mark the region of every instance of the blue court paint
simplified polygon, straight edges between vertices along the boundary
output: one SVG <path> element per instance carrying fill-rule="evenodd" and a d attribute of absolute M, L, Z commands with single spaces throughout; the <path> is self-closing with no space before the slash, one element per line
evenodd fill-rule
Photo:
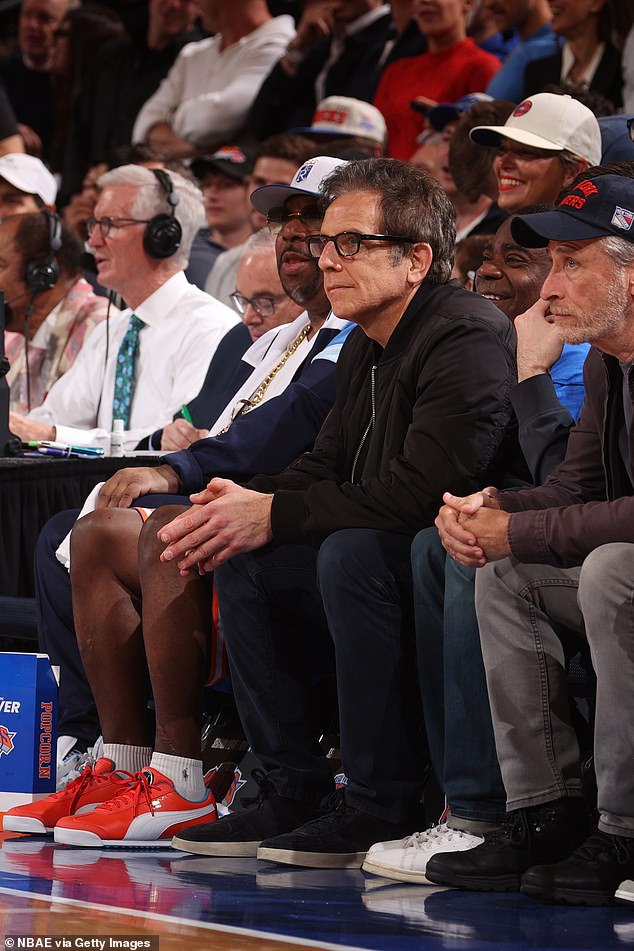
<path fill-rule="evenodd" d="M 172 851 L 96 850 L 55 846 L 49 840 L 27 837 L 0 842 L 0 888 L 22 894 L 109 907 L 118 912 L 128 909 L 190 922 L 321 943 L 329 946 L 394 951 L 583 951 L 634 948 L 634 906 L 594 909 L 547 906 L 517 894 L 474 893 L 390 882 L 352 870 L 339 871 L 303 869 L 241 858 L 209 858 Z"/>

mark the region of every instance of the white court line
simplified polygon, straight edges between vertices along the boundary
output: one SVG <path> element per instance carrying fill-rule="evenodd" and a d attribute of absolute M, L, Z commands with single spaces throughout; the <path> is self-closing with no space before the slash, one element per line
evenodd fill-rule
<path fill-rule="evenodd" d="M 118 907 L 85 901 L 34 893 L 27 891 L 0 886 L 0 895 L 2 894 L 81 907 L 85 909 L 109 912 L 116 915 L 127 915 L 195 928 L 204 928 L 216 932 L 277 941 L 294 945 L 301 945 L 333 951 L 368 951 L 368 949 L 355 946 L 316 941 L 311 939 L 296 937 L 227 925 L 221 925 L 209 922 L 199 921 L 147 911 Z"/>

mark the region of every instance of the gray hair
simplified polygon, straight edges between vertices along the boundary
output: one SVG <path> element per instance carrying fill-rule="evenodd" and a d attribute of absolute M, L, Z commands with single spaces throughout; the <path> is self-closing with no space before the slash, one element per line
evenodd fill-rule
<path fill-rule="evenodd" d="M 267 226 L 265 226 L 257 231 L 248 238 L 244 245 L 242 255 L 244 257 L 248 254 L 269 252 L 273 254 L 275 251 L 275 238 Z"/>
<path fill-rule="evenodd" d="M 136 187 L 138 191 L 130 208 L 130 216 L 149 219 L 156 215 L 170 212 L 170 206 L 167 201 L 165 191 L 151 169 L 144 166 L 129 164 L 115 168 L 101 175 L 97 183 L 101 189 L 109 186 L 124 185 Z M 174 207 L 175 216 L 182 227 L 182 236 L 180 248 L 169 260 L 183 267 L 187 265 L 194 238 L 199 229 L 205 226 L 204 203 L 202 193 L 195 183 L 174 171 L 167 172 L 172 183 L 174 192 L 179 198 L 178 204 Z"/>
<path fill-rule="evenodd" d="M 326 206 L 335 199 L 355 191 L 372 191 L 380 196 L 378 229 L 381 233 L 406 237 L 415 243 L 422 242 L 430 244 L 433 260 L 425 280 L 432 284 L 445 284 L 450 278 L 454 260 L 456 232 L 454 207 L 439 183 L 425 171 L 395 159 L 376 158 L 349 162 L 339 167 L 322 182 L 321 186 Z M 408 248 L 404 244 L 392 259 L 397 264 Z"/>
<path fill-rule="evenodd" d="M 613 235 L 600 239 L 600 244 L 602 249 L 618 268 L 625 269 L 634 264 L 634 242 Z"/>

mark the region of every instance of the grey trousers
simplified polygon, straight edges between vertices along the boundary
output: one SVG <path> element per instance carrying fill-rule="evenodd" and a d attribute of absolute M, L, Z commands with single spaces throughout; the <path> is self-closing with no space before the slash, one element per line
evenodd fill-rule
<path fill-rule="evenodd" d="M 499 761 L 507 795 L 507 810 L 541 804 L 558 797 L 581 795 L 578 742 L 570 721 L 564 654 L 560 634 L 565 628 L 587 638 L 597 679 L 596 721 L 594 746 L 600 816 L 599 827 L 607 833 L 634 836 L 634 544 L 617 543 L 600 546 L 586 558 L 581 568 L 561 569 L 545 565 L 521 564 L 511 557 L 479 569 L 476 582 L 476 607 Z"/>

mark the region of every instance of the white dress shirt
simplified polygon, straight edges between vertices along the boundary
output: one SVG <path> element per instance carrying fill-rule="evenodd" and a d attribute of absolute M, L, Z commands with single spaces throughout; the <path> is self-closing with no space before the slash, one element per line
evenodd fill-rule
<path fill-rule="evenodd" d="M 309 320 L 306 310 L 292 322 L 270 330 L 253 343 L 242 356 L 241 361 L 254 367 L 253 371 L 246 381 L 241 385 L 209 431 L 209 435 L 216 435 L 224 431 L 243 407 L 243 400 L 249 401 L 268 375 L 275 371 L 273 377 L 265 390 L 259 405 L 283 393 L 291 382 L 293 377 L 313 346 L 315 338 L 304 337 L 294 351 L 284 360 L 285 354 L 309 324 Z M 319 330 L 328 329 L 341 330 L 349 323 L 330 314 Z"/>
<path fill-rule="evenodd" d="M 198 146 L 213 146 L 229 142 L 245 123 L 250 108 L 262 83 L 295 35 L 293 17 L 283 15 L 274 18 L 221 51 L 222 35 L 185 45 L 158 89 L 142 107 L 135 121 L 132 138 L 135 143 L 145 141 L 150 127 L 165 121 L 176 135 Z"/>
<path fill-rule="evenodd" d="M 140 330 L 129 430 L 125 433 L 124 446 L 126 451 L 133 449 L 143 437 L 171 421 L 174 415 L 199 392 L 217 345 L 226 332 L 240 320 L 236 313 L 188 282 L 182 272 L 178 272 L 135 309 L 134 313 L 147 325 Z M 112 426 L 112 408 L 116 359 L 133 310 L 127 309 L 109 320 L 109 342 L 107 322 L 102 322 L 94 331 L 69 371 L 54 384 L 42 406 L 31 411 L 28 418 L 56 426 L 56 440 L 66 443 L 107 447 Z"/>

